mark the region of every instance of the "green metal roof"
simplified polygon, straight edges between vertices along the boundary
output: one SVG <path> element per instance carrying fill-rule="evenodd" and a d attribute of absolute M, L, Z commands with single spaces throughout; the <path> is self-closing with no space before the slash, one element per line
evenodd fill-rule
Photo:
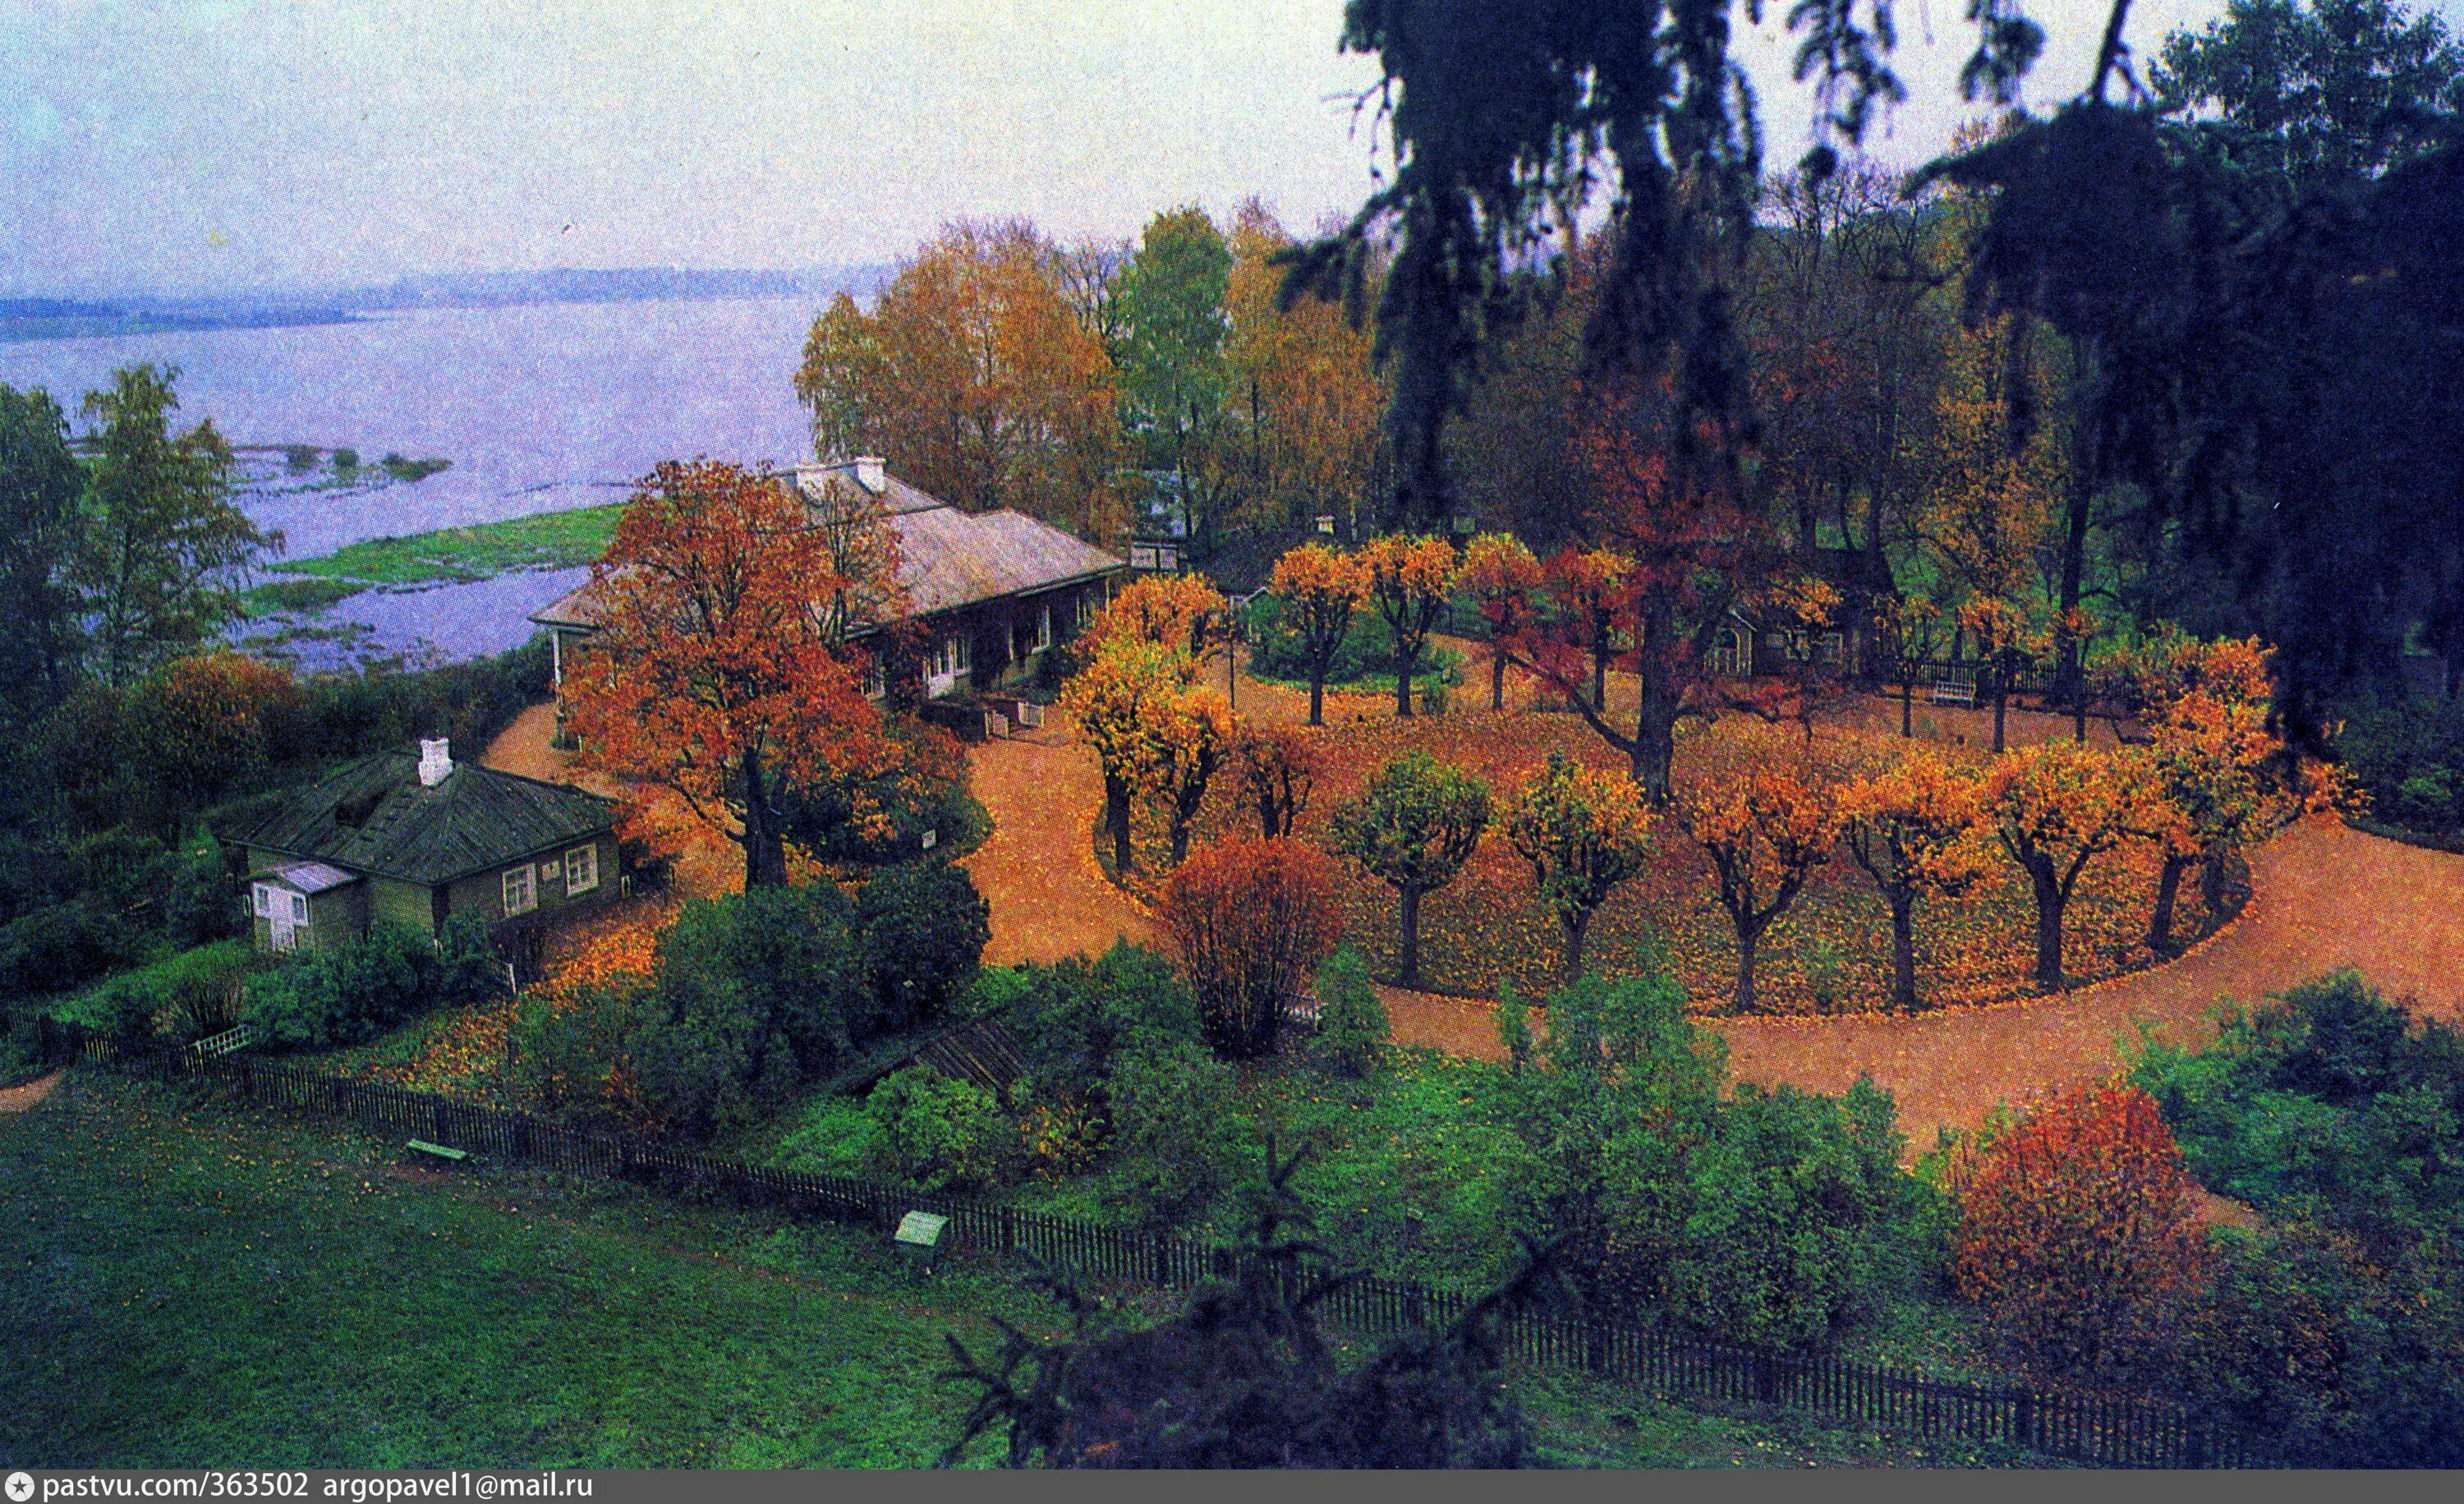
<path fill-rule="evenodd" d="M 421 785 L 415 753 L 380 753 L 344 765 L 250 824 L 225 833 L 230 842 L 336 864 L 345 869 L 426 885 L 445 882 L 606 831 L 612 827 L 615 802 L 583 790 L 462 763 L 434 787 Z"/>

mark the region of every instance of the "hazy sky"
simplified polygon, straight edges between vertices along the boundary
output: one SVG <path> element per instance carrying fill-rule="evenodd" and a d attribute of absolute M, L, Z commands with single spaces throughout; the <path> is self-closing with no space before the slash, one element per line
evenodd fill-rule
<path fill-rule="evenodd" d="M 952 216 L 1026 214 L 1059 238 L 1132 234 L 1155 209 L 1194 200 L 1219 211 L 1256 192 L 1296 228 L 1357 203 L 1369 186 L 1370 144 L 1353 134 L 1349 95 L 1373 80 L 1370 60 L 1335 52 L 1342 0 L 943 0 L 928 7 L 719 0 L 428 0 L 383 6 L 345 0 L 0 0 L 0 294 L 370 282 L 411 271 L 668 264 L 773 267 L 891 260 Z M 1913 99 L 1872 147 L 1897 164 L 1921 160 L 1967 115 L 1950 81 L 1974 39 L 1958 0 L 1900 0 L 1901 70 Z M 2104 11 L 2103 0 L 2035 0 L 2054 40 L 2030 94 L 2050 100 L 2082 86 Z M 1773 162 L 1801 150 L 1808 105 L 1786 79 L 1787 46 L 1772 24 L 1744 50 L 1760 86 Z M 2206 21 L 2222 0 L 2138 0 L 2130 35 L 2145 51 L 2173 26 Z"/>

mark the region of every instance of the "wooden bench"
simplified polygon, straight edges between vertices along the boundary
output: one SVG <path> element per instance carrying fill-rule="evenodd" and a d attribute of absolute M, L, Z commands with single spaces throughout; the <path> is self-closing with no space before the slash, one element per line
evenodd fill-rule
<path fill-rule="evenodd" d="M 440 1160 L 459 1163 L 468 1160 L 469 1152 L 420 1139 L 414 1139 L 407 1141 L 407 1148 L 413 1152 Z"/>
<path fill-rule="evenodd" d="M 1946 679 L 1934 681 L 1927 699 L 1931 705 L 1954 705 L 1972 708 L 1975 702 L 1975 685 L 1971 682 Z"/>

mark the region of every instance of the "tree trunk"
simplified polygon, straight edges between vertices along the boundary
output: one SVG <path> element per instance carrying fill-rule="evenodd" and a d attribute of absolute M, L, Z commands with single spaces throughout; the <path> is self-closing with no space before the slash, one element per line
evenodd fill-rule
<path fill-rule="evenodd" d="M 1605 621 L 1595 621 L 1593 647 L 1593 702 L 1595 709 L 1605 715 L 1607 709 L 1605 695 L 1605 675 L 1609 655 L 1609 624 Z"/>
<path fill-rule="evenodd" d="M 2062 952 L 2062 926 L 2065 896 L 2050 857 L 2039 853 L 2026 862 L 2037 907 L 2035 980 L 2042 991 L 2058 991 L 2063 984 Z"/>
<path fill-rule="evenodd" d="M 2201 869 L 2201 889 L 2203 901 L 2208 909 L 2211 922 L 2225 908 L 2226 862 L 2224 851 L 2216 850 L 2206 853 Z"/>
<path fill-rule="evenodd" d="M 1399 889 L 1400 950 L 1397 981 L 1404 986 L 1417 988 L 1420 986 L 1419 938 L 1420 890 L 1414 886 Z"/>
<path fill-rule="evenodd" d="M 2168 854 L 2164 857 L 2154 907 L 2146 939 L 2147 946 L 2158 955 L 2169 955 L 2173 948 L 2171 932 L 2180 880 L 2185 871 L 2199 859 L 2194 855 Z"/>
<path fill-rule="evenodd" d="M 1891 916 L 1893 953 L 1893 1006 L 1903 1011 L 1913 1012 L 1918 1006 L 1913 946 L 1912 894 L 1886 895 Z"/>
<path fill-rule="evenodd" d="M 1323 706 L 1325 673 L 1322 668 L 1313 670 L 1309 682 L 1309 725 L 1323 725 Z"/>
<path fill-rule="evenodd" d="M 1493 654 L 1492 676 L 1492 711 L 1501 711 L 1503 707 L 1503 688 L 1506 671 L 1506 655 L 1502 647 Z"/>
<path fill-rule="evenodd" d="M 771 791 L 758 752 L 746 752 L 740 769 L 744 798 L 742 843 L 746 856 L 745 886 L 749 889 L 760 887 L 784 887 L 787 881 L 782 832 L 771 806 Z"/>
<path fill-rule="evenodd" d="M 1124 877 L 1133 870 L 1133 856 L 1132 849 L 1129 791 L 1125 781 L 1108 773 L 1106 777 L 1106 826 L 1112 838 L 1116 877 Z"/>
<path fill-rule="evenodd" d="M 1415 713 L 1412 701 L 1412 683 L 1418 656 L 1417 652 L 1407 656 L 1398 648 L 1396 663 L 1397 713 L 1399 718 L 1412 718 Z"/>
<path fill-rule="evenodd" d="M 1571 985 L 1581 978 L 1584 945 L 1593 910 L 1579 909 L 1559 917 L 1564 939 L 1563 982 Z"/>
<path fill-rule="evenodd" d="M 1761 925 L 1743 922 L 1737 929 L 1738 950 L 1733 1005 L 1733 1011 L 1741 1016 L 1752 1013 L 1755 1007 L 1755 962 Z"/>

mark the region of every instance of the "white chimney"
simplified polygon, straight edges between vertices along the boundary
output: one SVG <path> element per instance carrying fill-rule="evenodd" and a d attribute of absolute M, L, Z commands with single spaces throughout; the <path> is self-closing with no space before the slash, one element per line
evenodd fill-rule
<path fill-rule="evenodd" d="M 423 739 L 420 742 L 419 779 L 423 786 L 435 787 L 452 773 L 453 768 L 450 753 L 450 739 Z"/>
<path fill-rule="evenodd" d="M 877 495 L 884 491 L 886 484 L 885 460 L 879 456 L 856 456 L 852 462 L 856 479 L 867 490 Z"/>

